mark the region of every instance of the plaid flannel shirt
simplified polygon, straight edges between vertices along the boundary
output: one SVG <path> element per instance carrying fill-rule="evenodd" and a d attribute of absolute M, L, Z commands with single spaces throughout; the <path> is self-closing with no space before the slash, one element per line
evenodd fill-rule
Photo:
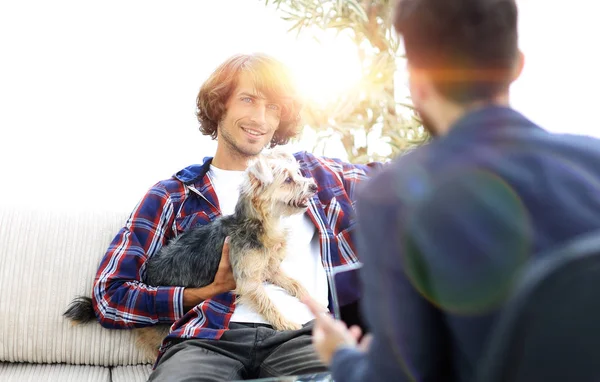
<path fill-rule="evenodd" d="M 203 165 L 192 165 L 180 171 L 171 178 L 157 183 L 146 194 L 132 212 L 125 225 L 116 235 L 102 260 L 96 275 L 92 296 L 94 308 L 100 324 L 105 327 L 118 329 L 140 327 L 161 323 L 172 324 L 170 333 L 163 343 L 159 357 L 170 345 L 172 339 L 192 338 L 219 339 L 227 328 L 234 309 L 235 296 L 229 292 L 204 301 L 186 313 L 183 309 L 183 287 L 171 286 L 154 287 L 144 284 L 145 262 L 171 239 L 191 227 L 209 222 L 221 216 L 215 192 L 207 174 L 212 158 L 205 158 Z M 336 294 L 331 294 L 333 270 L 355 265 L 358 261 L 352 236 L 355 222 L 354 207 L 357 184 L 368 177 L 370 172 L 381 164 L 353 165 L 334 159 L 317 157 L 307 152 L 295 154 L 304 176 L 314 178 L 318 186 L 318 191 L 311 201 L 307 212 L 317 228 L 320 240 L 321 258 L 328 278 L 330 307 L 334 304 L 341 306 L 356 301 L 360 296 L 355 280 L 336 279 Z"/>

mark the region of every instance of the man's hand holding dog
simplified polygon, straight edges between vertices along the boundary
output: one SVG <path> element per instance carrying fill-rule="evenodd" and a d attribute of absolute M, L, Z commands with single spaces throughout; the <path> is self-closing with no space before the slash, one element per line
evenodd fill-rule
<path fill-rule="evenodd" d="M 229 237 L 226 237 L 224 244 L 221 259 L 213 283 L 211 284 L 215 290 L 215 295 L 226 292 L 234 290 L 236 287 L 236 283 L 233 274 L 230 262 L 229 255 Z"/>
<path fill-rule="evenodd" d="M 229 259 L 229 237 L 227 237 L 224 243 L 220 262 L 213 282 L 205 287 L 197 288 L 184 288 L 183 298 L 184 310 L 189 310 L 203 301 L 211 298 L 219 294 L 227 292 L 235 289 L 236 285 Z"/>

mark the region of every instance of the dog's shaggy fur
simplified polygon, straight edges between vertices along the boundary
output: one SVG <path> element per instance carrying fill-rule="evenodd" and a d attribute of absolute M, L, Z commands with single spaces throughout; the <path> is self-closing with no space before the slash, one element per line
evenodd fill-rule
<path fill-rule="evenodd" d="M 157 253 L 147 260 L 142 271 L 144 283 L 153 286 L 179 286 L 196 288 L 206 286 L 213 282 L 220 260 L 225 238 L 229 235 L 230 261 L 236 286 L 237 301 L 251 306 L 278 330 L 299 329 L 300 325 L 286 319 L 271 301 L 264 288 L 263 282 L 268 281 L 281 287 L 293 296 L 301 298 L 308 293 L 301 284 L 284 273 L 280 267 L 286 253 L 286 232 L 280 218 L 304 212 L 310 199 L 318 189 L 312 178 L 306 178 L 301 175 L 298 164 L 293 156 L 277 148 L 259 155 L 247 168 L 234 214 L 221 217 L 205 225 L 192 228 L 172 240 Z M 168 325 L 157 325 L 136 330 L 139 345 L 154 357 L 162 340 L 168 333 Z M 64 316 L 76 323 L 85 323 L 95 319 L 91 298 L 79 297 L 72 301 Z"/>

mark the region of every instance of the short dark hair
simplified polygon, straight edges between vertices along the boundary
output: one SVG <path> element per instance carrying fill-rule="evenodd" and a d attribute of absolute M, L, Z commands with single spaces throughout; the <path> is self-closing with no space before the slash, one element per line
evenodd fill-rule
<path fill-rule="evenodd" d="M 263 53 L 234 55 L 218 66 L 201 87 L 197 99 L 197 118 L 200 124 L 200 131 L 216 140 L 218 126 L 226 111 L 226 104 L 236 87 L 240 73 L 246 71 L 252 75 L 257 90 L 262 93 L 270 100 L 277 102 L 282 108 L 280 124 L 271 141 L 270 147 L 287 143 L 289 139 L 298 134 L 298 127 L 300 120 L 299 113 L 302 106 L 293 82 L 291 72 L 283 63 Z"/>
<path fill-rule="evenodd" d="M 515 0 L 398 0 L 393 20 L 396 31 L 402 36 L 407 60 L 410 66 L 425 73 L 431 78 L 436 89 L 445 97 L 455 102 L 462 104 L 480 100 L 489 100 L 508 88 L 512 79 L 515 61 L 518 55 L 517 8 Z"/>

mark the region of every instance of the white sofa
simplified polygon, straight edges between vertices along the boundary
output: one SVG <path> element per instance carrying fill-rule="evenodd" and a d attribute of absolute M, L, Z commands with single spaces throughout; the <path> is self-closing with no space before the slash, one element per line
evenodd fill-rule
<path fill-rule="evenodd" d="M 18 207 L 0 207 L 0 381 L 103 381 L 128 382 L 145 381 L 150 373 L 151 366 L 135 346 L 131 330 L 105 330 L 96 323 L 81 326 L 73 326 L 61 316 L 72 298 L 83 293 L 89 296 L 96 269 L 111 240 L 127 219 L 129 212 L 94 211 L 91 206 L 89 210 L 69 211 L 61 210 L 61 205 L 42 210 Z"/>

